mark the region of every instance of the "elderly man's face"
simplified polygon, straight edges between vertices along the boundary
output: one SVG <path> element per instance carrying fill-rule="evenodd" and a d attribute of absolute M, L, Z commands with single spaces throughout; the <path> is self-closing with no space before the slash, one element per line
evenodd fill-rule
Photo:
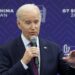
<path fill-rule="evenodd" d="M 33 11 L 29 12 L 25 12 L 24 14 L 24 11 L 21 17 L 20 21 L 18 21 L 18 26 L 20 30 L 21 30 L 25 37 L 29 38 L 28 39 L 32 36 L 34 36 L 32 35 L 38 36 L 40 28 L 40 22 L 41 20 L 39 12 L 31 10 Z"/>

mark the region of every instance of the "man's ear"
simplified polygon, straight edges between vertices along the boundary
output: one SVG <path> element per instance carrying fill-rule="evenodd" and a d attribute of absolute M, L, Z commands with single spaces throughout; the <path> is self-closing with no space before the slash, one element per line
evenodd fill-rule
<path fill-rule="evenodd" d="M 21 29 L 20 25 L 20 21 L 17 21 L 17 25 L 19 29 Z"/>

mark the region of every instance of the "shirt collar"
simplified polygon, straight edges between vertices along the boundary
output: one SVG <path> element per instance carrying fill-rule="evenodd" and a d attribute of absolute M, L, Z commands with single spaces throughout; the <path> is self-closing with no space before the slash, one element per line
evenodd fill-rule
<path fill-rule="evenodd" d="M 27 47 L 27 45 L 28 45 L 30 41 L 22 34 L 21 35 L 21 36 L 24 46 Z"/>
<path fill-rule="evenodd" d="M 21 36 L 24 46 L 27 47 L 27 46 L 30 42 L 22 33 Z M 36 38 L 37 42 L 36 40 L 37 46 L 38 48 L 39 46 L 39 38 L 37 36 Z"/>

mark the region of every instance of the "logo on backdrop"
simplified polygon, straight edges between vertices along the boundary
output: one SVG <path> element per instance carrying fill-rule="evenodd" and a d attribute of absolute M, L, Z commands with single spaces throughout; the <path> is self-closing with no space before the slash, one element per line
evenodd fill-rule
<path fill-rule="evenodd" d="M 68 54 L 71 50 L 75 50 L 75 46 L 70 46 L 72 45 L 69 46 L 68 44 L 64 44 L 63 47 L 63 52 L 64 54 Z"/>
<path fill-rule="evenodd" d="M 65 14 L 69 14 L 71 18 L 72 16 L 72 18 L 75 17 L 75 9 L 71 8 L 72 9 L 68 8 L 64 9 L 66 8 L 62 9 L 62 13 Z"/>
<path fill-rule="evenodd" d="M 46 11 L 47 13 L 46 8 L 44 5 L 38 5 L 41 11 L 42 18 L 42 22 L 45 23 L 46 19 Z"/>
<path fill-rule="evenodd" d="M 14 9 L 0 9 L 0 18 L 3 18 L 1 17 L 5 18 L 6 16 L 6 18 L 10 15 L 8 14 L 13 14 L 14 13 Z"/>
<path fill-rule="evenodd" d="M 63 47 L 63 53 L 65 54 L 69 53 L 70 49 L 70 48 L 71 47 L 66 44 L 64 44 Z"/>

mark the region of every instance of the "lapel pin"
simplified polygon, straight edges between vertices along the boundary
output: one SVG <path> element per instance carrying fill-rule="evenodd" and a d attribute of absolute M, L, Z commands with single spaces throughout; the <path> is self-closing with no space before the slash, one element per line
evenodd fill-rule
<path fill-rule="evenodd" d="M 45 47 L 44 45 L 44 49 L 47 49 L 46 45 Z"/>

